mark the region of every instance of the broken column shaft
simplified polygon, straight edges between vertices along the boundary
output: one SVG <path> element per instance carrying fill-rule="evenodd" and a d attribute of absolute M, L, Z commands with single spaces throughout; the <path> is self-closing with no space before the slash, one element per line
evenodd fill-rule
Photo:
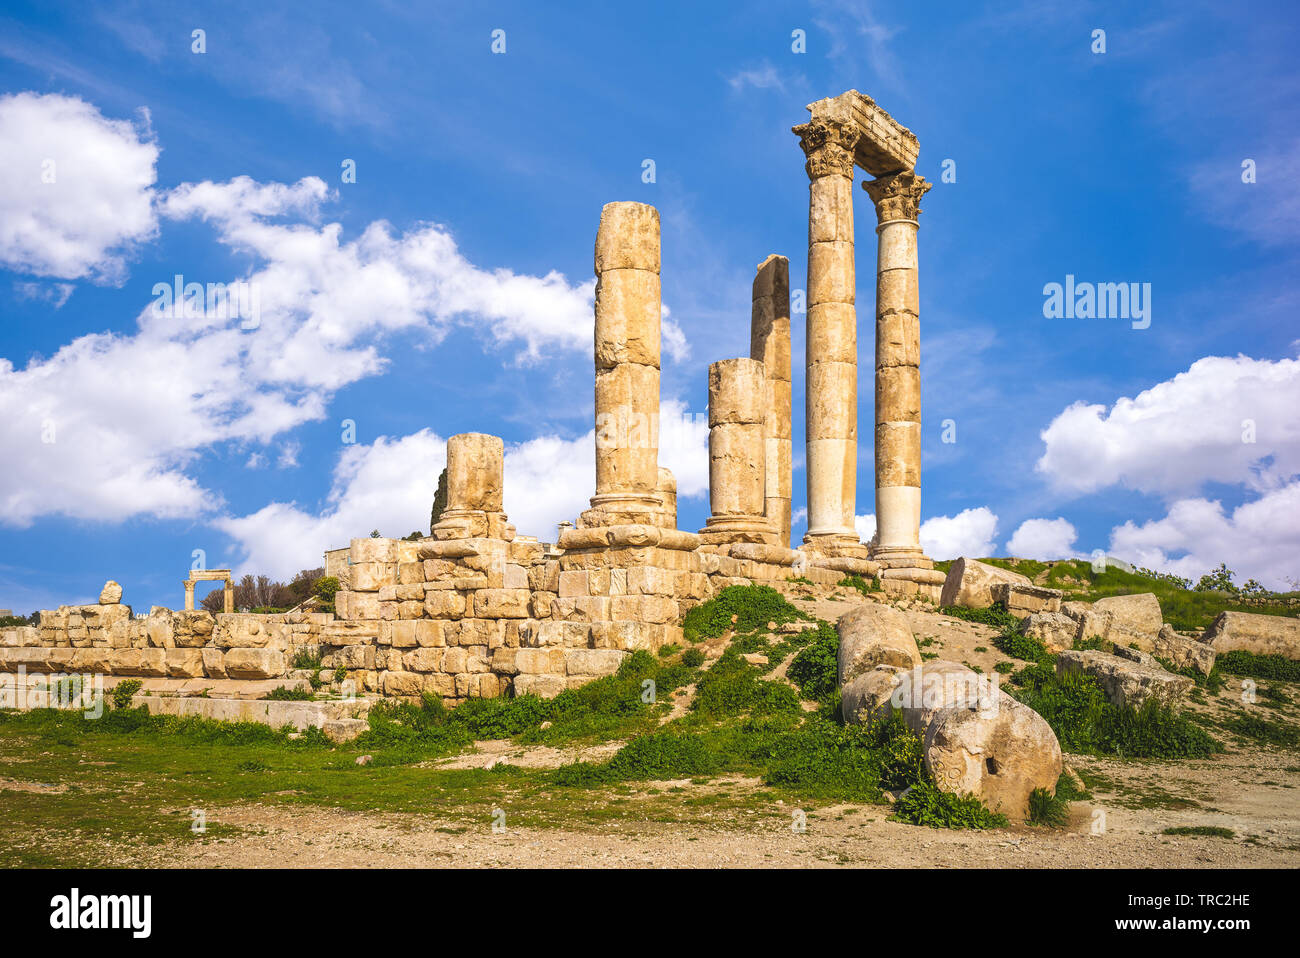
<path fill-rule="evenodd" d="M 764 362 L 766 376 L 767 398 L 765 434 L 766 438 L 766 472 L 765 513 L 779 535 L 779 544 L 789 548 L 791 532 L 792 465 L 791 418 L 792 414 L 790 320 L 788 261 L 784 256 L 770 255 L 758 268 L 753 284 L 750 358 Z"/>

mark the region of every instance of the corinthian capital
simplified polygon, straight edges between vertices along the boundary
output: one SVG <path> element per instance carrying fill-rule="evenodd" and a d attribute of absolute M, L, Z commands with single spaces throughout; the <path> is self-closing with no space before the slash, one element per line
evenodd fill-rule
<path fill-rule="evenodd" d="M 859 134 L 857 130 L 833 120 L 815 118 L 808 123 L 793 127 L 792 131 L 800 138 L 800 145 L 807 157 L 805 167 L 810 179 L 818 179 L 827 175 L 853 176 L 854 156 Z"/>
<path fill-rule="evenodd" d="M 920 199 L 933 185 L 913 171 L 904 171 L 883 176 L 862 183 L 875 205 L 879 222 L 902 219 L 913 220 L 920 214 Z"/>

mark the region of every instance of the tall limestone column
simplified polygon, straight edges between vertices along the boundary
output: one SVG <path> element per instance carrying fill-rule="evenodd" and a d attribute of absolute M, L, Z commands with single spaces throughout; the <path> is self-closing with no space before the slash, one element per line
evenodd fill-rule
<path fill-rule="evenodd" d="M 583 527 L 643 523 L 663 526 L 666 514 L 657 491 L 660 392 L 661 293 L 660 288 L 660 218 L 654 206 L 632 202 L 614 202 L 603 207 L 595 247 L 595 369 L 596 493 L 578 524 Z"/>
<path fill-rule="evenodd" d="M 763 362 L 766 371 L 767 401 L 765 434 L 766 438 L 766 472 L 765 513 L 779 534 L 779 544 L 789 549 L 791 530 L 792 469 L 792 434 L 791 347 L 788 258 L 772 254 L 759 266 L 753 283 L 751 327 L 751 358 Z"/>
<path fill-rule="evenodd" d="M 812 555 L 866 557 L 855 528 L 857 441 L 857 360 L 853 207 L 854 151 L 859 135 L 854 126 L 816 115 L 810 122 L 793 128 L 807 157 L 805 166 L 810 182 L 806 365 L 806 414 L 808 530 L 804 538 L 804 551 Z"/>
<path fill-rule="evenodd" d="M 876 504 L 877 531 L 872 543 L 872 557 L 896 577 L 930 583 L 935 575 L 906 575 L 904 570 L 933 570 L 933 562 L 923 554 L 919 540 L 921 479 L 920 350 L 917 231 L 920 200 L 932 185 L 911 170 L 882 176 L 862 184 L 875 204 L 878 217 L 878 258 L 876 347 L 875 434 Z"/>
<path fill-rule="evenodd" d="M 709 366 L 709 420 L 710 498 L 711 514 L 699 536 L 705 546 L 747 542 L 775 545 L 777 536 L 774 526 L 765 514 L 767 377 L 763 363 L 753 359 L 740 358 L 715 362 Z"/>

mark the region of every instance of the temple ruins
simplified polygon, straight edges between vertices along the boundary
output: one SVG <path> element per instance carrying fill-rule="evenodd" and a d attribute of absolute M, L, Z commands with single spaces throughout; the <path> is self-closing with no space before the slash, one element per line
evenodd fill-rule
<path fill-rule="evenodd" d="M 39 623 L 0 634 L 0 670 L 34 675 L 91 670 L 114 676 L 139 676 L 160 703 L 188 696 L 260 698 L 260 690 L 306 679 L 292 662 L 304 648 L 317 652 L 334 688 L 349 685 L 359 695 L 414 697 L 430 692 L 454 704 L 468 698 L 531 693 L 550 696 L 614 671 L 630 653 L 682 642 L 683 613 L 730 584 L 800 582 L 829 592 L 847 574 L 873 578 L 885 592 L 938 597 L 944 579 L 920 547 L 921 432 L 917 230 L 921 198 L 931 185 L 915 172 L 918 140 L 865 96 L 853 91 L 809 105 L 810 120 L 795 128 L 809 181 L 805 418 L 808 528 L 797 548 L 792 541 L 791 301 L 788 259 L 774 254 L 761 261 L 753 281 L 749 356 L 714 361 L 708 368 L 709 517 L 698 532 L 678 529 L 675 477 L 658 462 L 661 354 L 660 221 L 656 208 L 637 202 L 610 202 L 601 212 L 595 243 L 594 370 L 595 480 L 589 508 L 562 529 L 553 547 L 517 533 L 503 509 L 504 449 L 501 438 L 475 433 L 454 434 L 446 444 L 446 508 L 423 540 L 360 538 L 325 555 L 326 573 L 341 583 L 331 612 L 309 607 L 278 615 L 234 613 L 229 570 L 190 573 L 182 612 L 159 607 L 140 617 L 107 592 L 97 604 L 42 612 Z M 856 533 L 859 394 L 853 180 L 858 166 L 874 177 L 863 184 L 877 212 L 874 394 L 875 536 L 865 545 Z M 194 581 L 225 578 L 225 613 L 193 610 Z"/>

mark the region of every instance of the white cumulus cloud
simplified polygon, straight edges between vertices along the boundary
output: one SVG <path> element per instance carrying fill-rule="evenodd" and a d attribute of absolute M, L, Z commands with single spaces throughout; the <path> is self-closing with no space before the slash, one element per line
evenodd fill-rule
<path fill-rule="evenodd" d="M 1180 499 L 1172 504 L 1164 517 L 1139 524 L 1129 521 L 1111 531 L 1110 551 L 1139 566 L 1175 573 L 1194 581 L 1223 562 L 1238 574 L 1238 582 L 1253 577 L 1269 588 L 1284 590 L 1292 588 L 1290 580 L 1300 579 L 1300 482 L 1294 482 L 1226 511 L 1220 501 L 1201 498 Z"/>
<path fill-rule="evenodd" d="M 1037 518 L 1025 520 L 1015 531 L 1005 547 L 1010 556 L 1044 560 L 1068 558 L 1075 556 L 1074 544 L 1077 538 L 1077 530 L 1067 519 L 1058 517 L 1054 519 Z"/>
<path fill-rule="evenodd" d="M 1300 366 L 1300 359 L 1262 360 L 1240 357 L 1203 357 L 1182 373 L 1131 398 L 1119 398 L 1109 410 L 1101 404 L 1074 403 L 1058 415 L 1041 435 L 1047 448 L 1035 467 L 1059 490 L 1072 493 L 1091 493 L 1115 484 L 1164 496 L 1194 492 L 1207 482 L 1245 484 L 1258 490 L 1274 488 L 1300 473 Z"/>
<path fill-rule="evenodd" d="M 117 283 L 124 279 L 127 259 L 136 245 L 153 237 L 158 230 L 152 196 L 159 149 L 149 132 L 127 121 L 105 118 L 95 106 L 73 96 L 24 92 L 0 97 L 0 186 L 0 265 L 19 272 L 63 279 L 89 279 L 96 282 Z"/>
<path fill-rule="evenodd" d="M 922 522 L 919 533 L 922 548 L 929 557 L 940 560 L 966 556 L 992 556 L 995 546 L 995 536 L 998 518 L 988 507 L 982 506 L 964 510 L 956 515 L 932 517 Z M 869 541 L 876 531 L 876 519 L 874 514 L 855 516 L 855 528 L 863 542 Z"/>
<path fill-rule="evenodd" d="M 371 445 L 348 446 L 335 469 L 331 490 L 322 508 L 314 511 L 294 503 L 271 503 L 248 516 L 219 518 L 213 525 L 233 538 L 242 558 L 237 567 L 243 571 L 282 577 L 318 564 L 325 549 L 346 546 L 351 538 L 364 536 L 377 527 L 385 536 L 403 537 L 413 531 L 426 532 L 438 475 L 445 464 L 445 440 L 429 429 L 399 439 L 381 438 Z M 505 446 L 504 509 L 519 532 L 552 542 L 560 520 L 573 520 L 588 506 L 595 484 L 595 430 L 572 439 L 546 435 Z M 680 498 L 697 497 L 708 493 L 707 423 L 704 417 L 690 414 L 679 400 L 666 400 L 661 411 L 661 463 L 674 471 Z"/>

